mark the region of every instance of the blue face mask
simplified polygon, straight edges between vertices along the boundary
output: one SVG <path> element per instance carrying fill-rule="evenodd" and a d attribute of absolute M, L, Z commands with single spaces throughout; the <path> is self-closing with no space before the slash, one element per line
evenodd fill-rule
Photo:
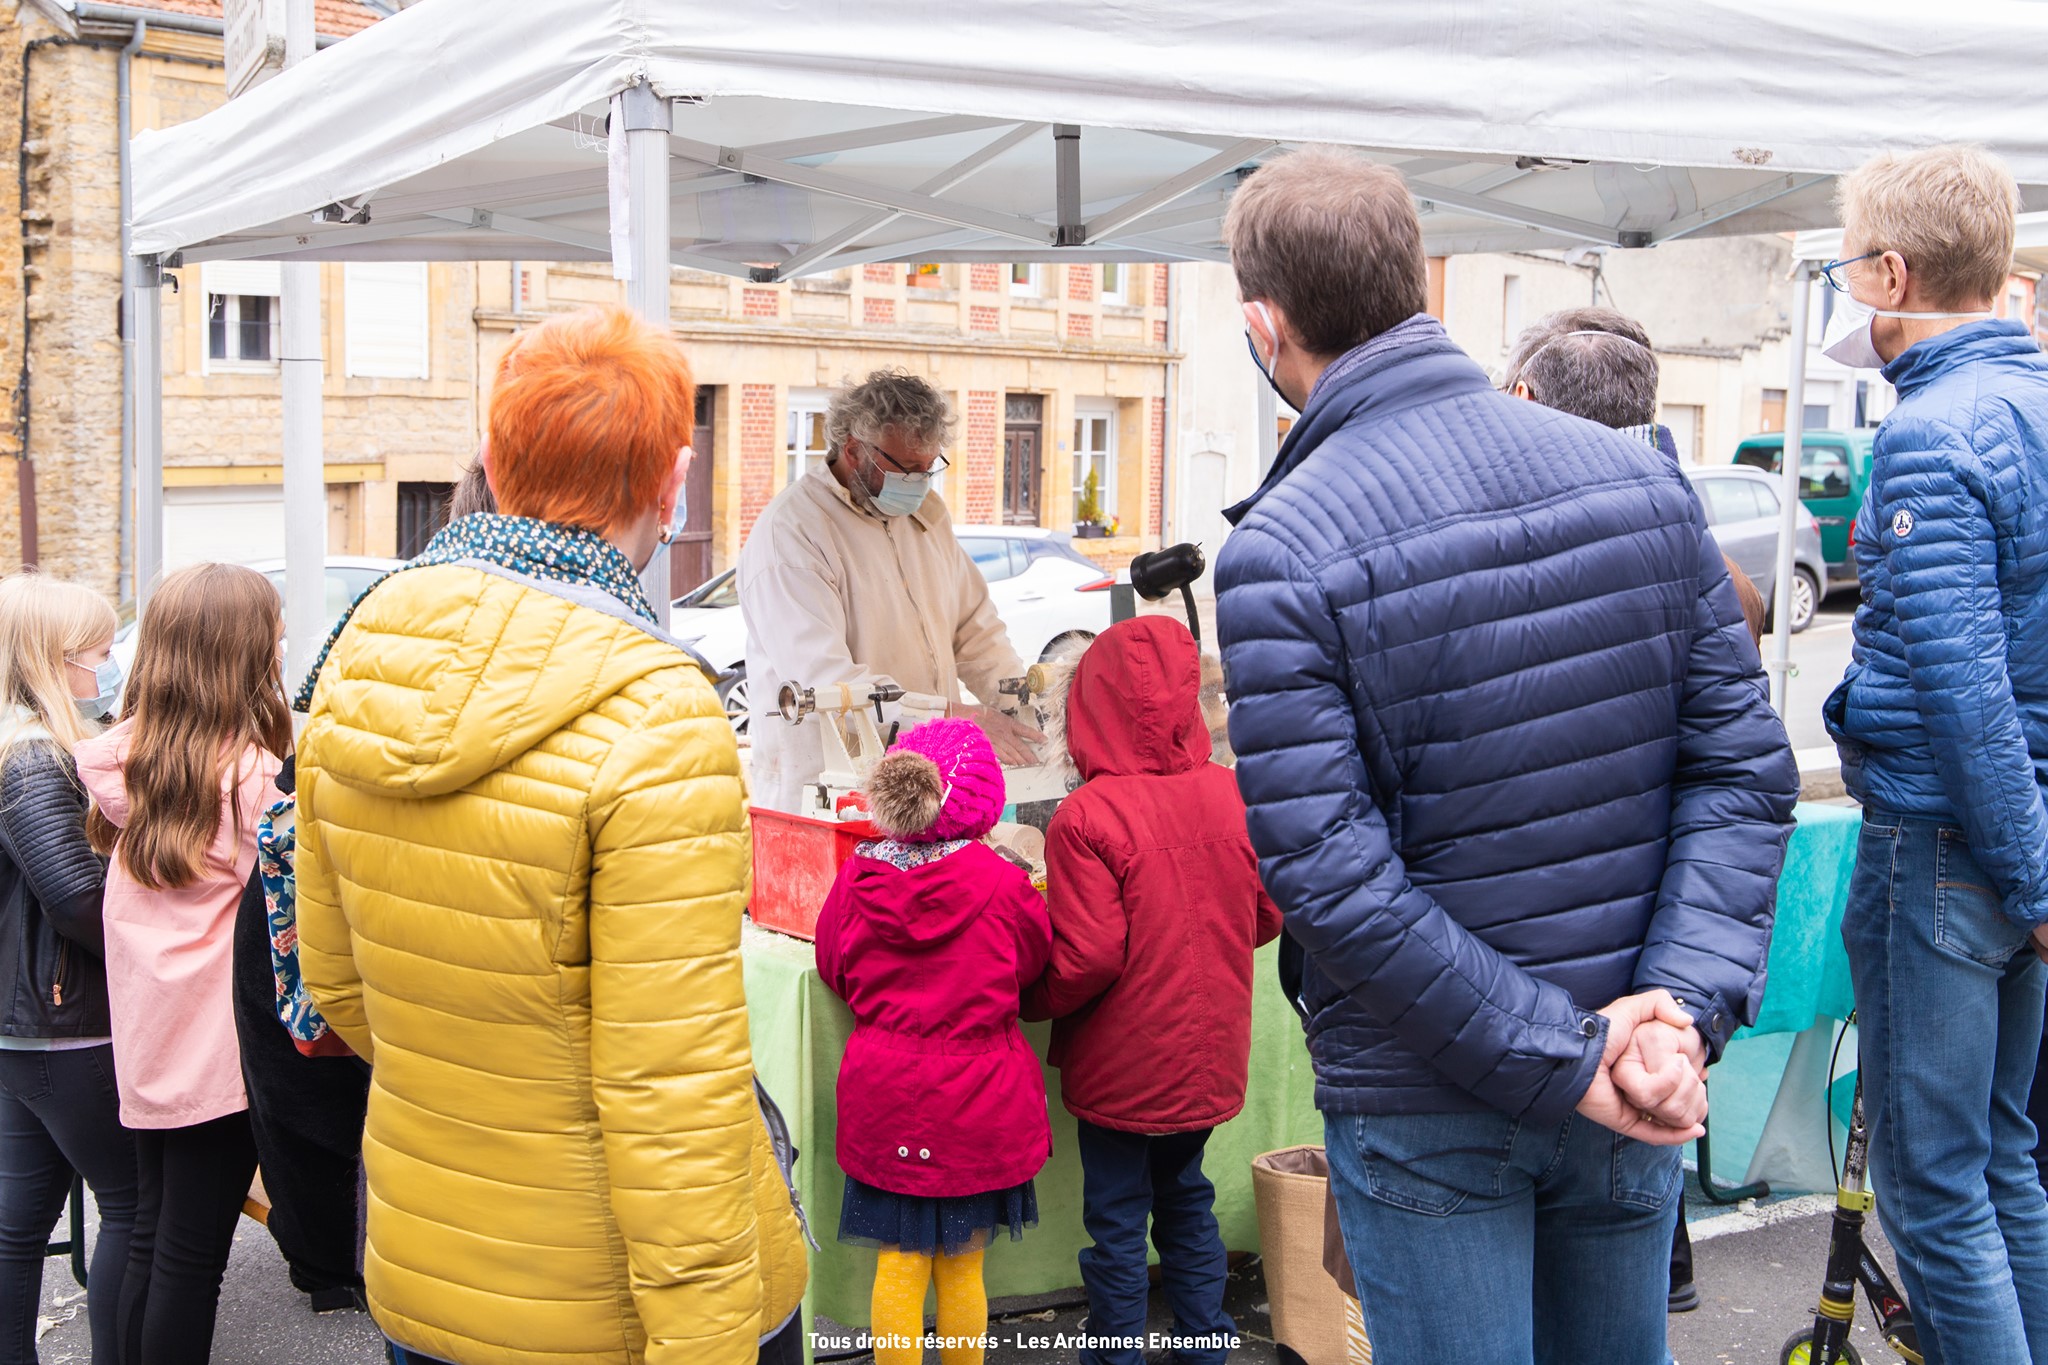
<path fill-rule="evenodd" d="M 123 675 L 121 666 L 115 659 L 109 659 L 92 668 L 99 694 L 92 698 L 74 698 L 74 703 L 81 715 L 90 720 L 101 720 L 109 715 L 122 685 Z M 67 659 L 67 665 L 83 670 L 88 666 L 82 663 Z"/>
<path fill-rule="evenodd" d="M 914 514 L 921 506 L 929 490 L 929 476 L 884 472 L 882 491 L 872 496 L 876 509 L 887 518 Z"/>
<path fill-rule="evenodd" d="M 688 519 L 687 485 L 678 490 L 677 500 L 670 525 L 665 539 L 665 543 L 672 543 L 686 531 Z"/>

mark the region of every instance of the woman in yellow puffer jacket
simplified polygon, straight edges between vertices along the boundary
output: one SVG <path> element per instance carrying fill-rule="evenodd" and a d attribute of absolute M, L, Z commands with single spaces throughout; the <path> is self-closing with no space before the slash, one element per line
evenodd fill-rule
<path fill-rule="evenodd" d="M 303 976 L 327 1022 L 374 1067 L 364 1150 L 369 1190 L 367 1287 L 377 1322 L 408 1354 L 469 1365 L 745 1365 L 795 1346 L 806 1266 L 797 1215 L 756 1101 L 739 955 L 740 916 L 749 888 L 749 835 L 735 741 L 699 660 L 658 631 L 635 577 L 679 520 L 694 390 L 675 341 L 620 309 L 565 315 L 524 334 L 498 367 L 485 462 L 502 514 L 464 517 L 358 602 L 323 657 L 298 758 L 298 906 Z"/>

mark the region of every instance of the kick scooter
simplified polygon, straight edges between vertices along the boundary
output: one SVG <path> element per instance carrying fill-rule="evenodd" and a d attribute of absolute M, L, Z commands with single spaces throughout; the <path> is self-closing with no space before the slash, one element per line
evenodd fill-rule
<path fill-rule="evenodd" d="M 1831 1233 L 1825 1280 L 1812 1325 L 1795 1333 L 1783 1346 L 1779 1365 L 1863 1365 L 1861 1354 L 1849 1343 L 1858 1284 L 1864 1289 L 1884 1340 L 1910 1365 L 1923 1365 L 1916 1330 L 1906 1301 L 1864 1242 L 1863 1228 L 1876 1200 L 1866 1186 L 1869 1142 L 1859 1070 Z"/>

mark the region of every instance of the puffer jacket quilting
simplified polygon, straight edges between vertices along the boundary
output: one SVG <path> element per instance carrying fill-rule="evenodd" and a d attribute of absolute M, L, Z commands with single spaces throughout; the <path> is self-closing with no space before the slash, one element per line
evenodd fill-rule
<path fill-rule="evenodd" d="M 1958 824 L 2016 924 L 2048 921 L 2048 815 L 2041 792 L 2048 779 L 2048 361 L 2023 323 L 1986 320 L 1913 345 L 1882 371 L 1901 397 L 1875 438 L 1870 486 L 1855 526 L 1860 596 L 1852 664 L 1824 709 L 1850 794 L 1879 811 Z"/>
<path fill-rule="evenodd" d="M 1542 1122 L 1563 1118 L 1582 1096 L 1602 1053 L 1606 1023 L 1592 1012 L 1631 992 L 1664 986 L 1688 1003 L 1715 1052 L 1759 1004 L 1774 895 L 1798 779 L 1729 579 L 1688 482 L 1658 451 L 1601 427 L 1498 394 L 1435 322 L 1419 318 L 1315 395 L 1219 558 L 1219 619 L 1232 700 L 1230 731 L 1263 880 L 1309 955 L 1305 995 L 1321 1107 L 1372 1113 L 1496 1109 Z"/>
<path fill-rule="evenodd" d="M 737 750 L 708 681 L 686 654 L 600 595 L 461 565 L 412 568 L 383 582 L 359 605 L 324 666 L 298 756 L 298 882 L 302 971 L 324 1017 L 374 1070 L 363 1147 L 370 1192 L 365 1280 L 379 1325 L 410 1348 L 470 1365 L 746 1365 L 802 1296 L 803 1246 L 755 1095 L 739 954 L 740 918 L 749 883 L 749 836 Z"/>

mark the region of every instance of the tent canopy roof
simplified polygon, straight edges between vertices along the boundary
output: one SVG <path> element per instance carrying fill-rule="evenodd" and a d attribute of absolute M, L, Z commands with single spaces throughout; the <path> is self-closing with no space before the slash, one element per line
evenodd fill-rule
<path fill-rule="evenodd" d="M 602 259 L 610 253 L 605 117 L 610 98 L 643 79 L 675 104 L 671 170 L 673 259 L 683 265 L 772 279 L 877 260 L 1223 260 L 1219 218 L 1238 179 L 1265 158 L 1306 141 L 1348 144 L 1398 168 L 1418 200 L 1432 253 L 1650 244 L 1680 236 L 1793 230 L 1831 223 L 1832 178 L 1882 149 L 1946 139 L 1977 142 L 2006 157 L 2038 206 L 2048 207 L 2048 124 L 2029 115 L 2048 38 L 2048 8 L 2007 0 L 1957 0 L 1943 11 L 1937 45 L 1915 7 L 1759 0 L 1645 6 L 1638 0 L 1488 0 L 1390 5 L 1313 0 L 1249 18 L 1241 0 L 897 0 L 886 7 L 789 0 L 775 7 L 694 0 L 431 0 L 383 21 L 202 118 L 136 139 L 133 251 L 205 259 Z"/>

